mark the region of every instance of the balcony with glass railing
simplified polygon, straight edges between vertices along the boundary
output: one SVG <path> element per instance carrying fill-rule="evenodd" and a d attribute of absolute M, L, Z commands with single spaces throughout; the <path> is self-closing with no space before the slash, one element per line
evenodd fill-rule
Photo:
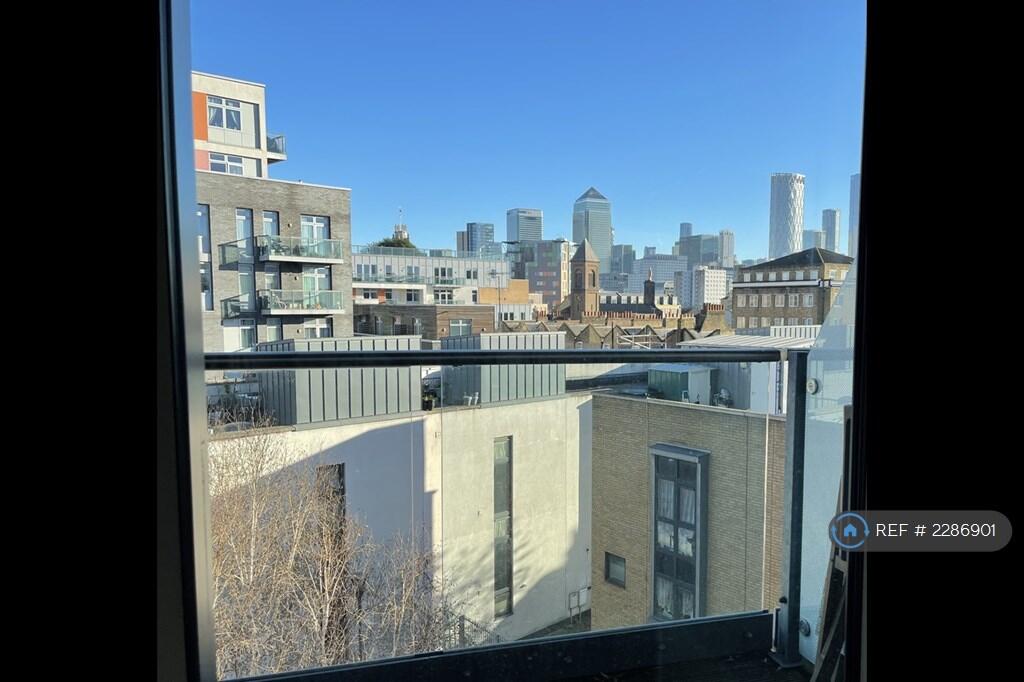
<path fill-rule="evenodd" d="M 218 245 L 220 265 L 229 265 L 239 263 L 252 263 L 255 251 L 255 244 L 253 238 L 247 238 L 224 243 Z"/>
<path fill-rule="evenodd" d="M 353 273 L 352 280 L 354 284 L 371 283 L 406 284 L 420 284 L 424 285 L 430 282 L 430 278 L 425 276 L 417 275 L 392 274 L 390 273 L 381 274 L 375 273 L 361 273 L 357 272 Z"/>
<path fill-rule="evenodd" d="M 253 295 L 249 293 L 245 293 L 227 298 L 221 300 L 221 314 L 223 319 L 232 319 L 256 313 L 256 307 Z"/>
<path fill-rule="evenodd" d="M 344 263 L 343 241 L 338 239 L 310 239 L 298 237 L 274 235 L 260 235 L 255 238 L 255 255 L 261 262 L 294 262 L 317 263 Z"/>
<path fill-rule="evenodd" d="M 808 351 L 756 347 L 637 350 L 567 350 L 561 332 L 518 334 L 523 350 L 505 349 L 509 334 L 469 335 L 442 339 L 439 351 L 420 350 L 415 326 L 404 322 L 385 329 L 393 335 L 266 343 L 247 355 L 207 354 L 207 370 L 244 367 L 256 373 L 267 422 L 251 425 L 251 432 L 282 434 L 267 443 L 288 453 L 288 476 L 337 476 L 350 504 L 369 510 L 358 528 L 375 540 L 362 549 L 366 574 L 390 581 L 393 566 L 416 578 L 417 565 L 437 570 L 402 602 L 381 591 L 352 602 L 351 617 L 362 624 L 361 642 L 332 654 L 329 664 L 390 666 L 389 676 L 446 676 L 488 656 L 497 679 L 548 679 L 552 662 L 589 675 L 625 664 L 606 658 L 605 650 L 657 648 L 659 664 L 672 666 L 673 678 L 700 673 L 708 679 L 807 681 L 798 664 L 801 621 L 817 615 L 818 603 L 777 608 L 800 581 L 802 496 L 793 493 L 793 473 L 801 470 Z M 416 640 L 378 624 L 374 598 L 401 605 L 419 628 Z M 443 492 L 444 523 L 434 514 L 385 528 L 386 510 L 405 503 L 416 509 Z M 220 531 L 215 542 L 227 543 L 247 532 L 246 519 L 227 516 L 218 506 L 212 521 Z M 223 469 L 242 448 L 239 436 L 218 435 L 210 459 Z M 424 478 L 392 479 L 429 452 L 445 465 Z M 783 386 L 789 391 L 788 413 L 768 413 L 756 399 Z M 288 624 L 266 655 L 284 658 L 298 638 Z M 614 520 L 623 510 L 649 507 L 653 514 L 625 528 Z M 738 405 L 727 408 L 712 400 L 712 373 L 717 391 L 727 387 Z M 224 667 L 234 674 L 252 674 L 252 668 L 225 658 Z M 403 538 L 421 532 L 432 542 L 419 549 Z M 296 533 L 285 540 L 303 548 L 317 539 Z M 212 608 L 224 619 L 236 618 L 221 601 Z M 222 651 L 234 645 L 232 632 L 216 641 Z M 733 561 L 736 543 L 751 557 Z M 737 513 L 721 516 L 716 505 L 727 505 Z M 479 574 L 486 590 L 466 583 Z M 459 512 L 493 507 L 492 515 Z M 380 484 L 376 471 L 388 472 L 389 484 Z M 429 652 L 430 657 L 382 659 Z M 737 427 L 749 437 L 736 441 Z M 821 583 L 820 571 L 806 578 Z"/>
<path fill-rule="evenodd" d="M 352 245 L 352 255 L 373 255 L 419 257 L 440 258 L 456 258 L 482 260 L 506 260 L 506 254 L 499 252 L 477 251 L 461 251 L 453 249 L 428 249 L 397 247 L 391 247 L 367 245 Z"/>
<path fill-rule="evenodd" d="M 286 146 L 286 136 L 282 134 L 269 134 L 266 138 L 267 153 L 268 159 L 268 163 L 273 163 L 287 159 Z"/>
<path fill-rule="evenodd" d="M 262 314 L 271 316 L 286 315 L 321 315 L 340 314 L 345 312 L 343 292 L 328 290 L 315 291 L 293 290 L 261 289 L 258 293 L 259 308 Z"/>
<path fill-rule="evenodd" d="M 448 286 L 465 286 L 467 282 L 466 278 L 458 277 L 434 277 L 429 280 L 433 285 Z"/>

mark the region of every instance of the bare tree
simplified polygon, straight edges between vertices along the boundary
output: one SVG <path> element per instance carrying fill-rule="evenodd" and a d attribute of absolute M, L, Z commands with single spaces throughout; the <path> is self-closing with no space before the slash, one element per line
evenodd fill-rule
<path fill-rule="evenodd" d="M 266 418 L 249 414 L 255 429 L 216 439 L 210 447 L 212 565 L 218 677 L 225 678 L 249 676 L 435 650 L 454 645 L 460 609 L 452 598 L 453 590 L 438 578 L 433 555 L 420 536 L 398 535 L 380 543 L 345 509 L 344 494 L 317 456 L 293 451 L 284 435 Z"/>

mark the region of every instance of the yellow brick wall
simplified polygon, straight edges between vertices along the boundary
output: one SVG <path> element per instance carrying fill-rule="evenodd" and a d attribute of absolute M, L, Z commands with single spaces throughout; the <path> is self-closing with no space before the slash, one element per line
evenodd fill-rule
<path fill-rule="evenodd" d="M 651 527 L 651 456 L 648 448 L 657 443 L 675 444 L 709 451 L 707 611 L 706 616 L 775 607 L 779 592 L 785 421 L 775 417 L 769 419 L 767 571 L 763 571 L 765 475 L 765 415 L 733 410 L 596 393 L 593 404 L 592 483 L 592 625 L 594 629 L 649 623 L 652 597 L 650 564 L 653 535 Z M 606 550 L 626 559 L 626 588 L 616 586 L 604 581 L 604 559 Z"/>

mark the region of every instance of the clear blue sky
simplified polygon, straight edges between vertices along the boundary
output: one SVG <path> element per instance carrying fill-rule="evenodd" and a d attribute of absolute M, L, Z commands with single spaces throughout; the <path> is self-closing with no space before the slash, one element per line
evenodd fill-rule
<path fill-rule="evenodd" d="M 767 255 L 770 172 L 798 172 L 806 174 L 805 228 L 820 229 L 821 209 L 836 207 L 842 210 L 842 244 L 846 244 L 850 175 L 859 171 L 865 39 L 865 0 L 735 1 L 517 0 L 469 2 L 362 0 L 311 2 L 195 0 L 192 6 L 193 69 L 267 84 L 268 130 L 286 134 L 289 160 L 272 166 L 270 176 L 352 188 L 352 241 L 362 244 L 389 235 L 402 205 L 413 241 L 422 247 L 455 247 L 454 233 L 469 221 L 494 222 L 497 239 L 504 239 L 507 207 L 543 208 L 546 237 L 571 236 L 572 202 L 592 184 L 611 200 L 615 242 L 669 252 L 681 221 L 693 222 L 698 234 L 733 228 L 740 259 Z"/>

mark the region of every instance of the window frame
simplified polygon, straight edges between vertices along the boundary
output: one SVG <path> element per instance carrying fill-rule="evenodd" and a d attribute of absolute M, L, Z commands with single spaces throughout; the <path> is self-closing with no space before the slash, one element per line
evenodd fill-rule
<path fill-rule="evenodd" d="M 625 558 L 607 551 L 605 551 L 605 565 L 604 578 L 606 582 L 624 589 L 626 588 L 626 560 Z M 621 581 L 611 577 L 610 568 L 613 559 L 620 560 L 622 564 L 622 571 L 623 577 Z"/>
<path fill-rule="evenodd" d="M 163 673 L 193 682 L 215 681 L 214 639 L 206 530 L 208 503 L 203 474 L 205 462 L 205 418 L 204 371 L 218 369 L 217 354 L 203 354 L 200 302 L 187 294 L 198 269 L 193 230 L 186 229 L 195 206 L 195 173 L 191 129 L 189 5 L 182 0 L 161 0 L 157 14 L 158 124 L 158 294 L 159 344 L 167 353 L 157 353 L 159 373 L 170 390 L 160 390 L 162 408 L 157 421 L 176 437 L 158 441 L 158 624 L 158 655 Z M 450 651 L 320 669 L 289 672 L 280 676 L 293 682 L 346 680 L 352 682 L 388 676 L 456 676 L 471 668 L 483 677 L 502 675 L 525 679 L 575 677 L 626 669 L 619 651 L 652 651 L 651 644 L 658 644 L 657 660 L 645 658 L 643 664 L 665 664 L 753 652 L 765 653 L 765 642 L 771 642 L 774 625 L 771 612 L 757 612 L 504 643 L 477 650 Z M 857 666 L 859 650 L 846 657 L 847 664 Z M 806 354 L 790 350 L 791 358 L 802 358 L 806 369 Z M 799 380 L 798 362 L 789 362 L 790 370 Z M 855 395 L 862 395 L 862 382 L 855 380 Z M 866 184 L 860 199 L 867 204 Z M 858 342 L 865 330 L 858 324 Z M 864 314 L 858 299 L 858 319 Z M 857 344 L 858 358 L 865 346 Z M 853 456 L 862 458 L 855 446 Z M 849 629 L 852 638 L 859 628 Z"/>
<path fill-rule="evenodd" d="M 210 172 L 233 175 L 244 176 L 244 157 L 238 155 L 215 152 L 208 152 L 208 164 Z M 214 167 L 215 165 L 223 167 L 223 170 Z M 233 171 L 236 167 L 238 172 Z M 213 157 L 220 157 L 216 159 Z"/>
<path fill-rule="evenodd" d="M 514 476 L 513 437 L 509 435 L 493 439 L 492 452 L 492 472 L 496 473 L 497 463 L 497 447 L 502 443 L 506 444 L 507 468 L 507 484 L 504 493 L 507 497 L 508 511 L 499 513 L 496 508 L 498 491 L 496 478 L 493 482 L 493 501 L 494 545 L 493 549 L 494 567 L 494 585 L 493 590 L 495 610 L 494 617 L 496 621 L 512 616 L 515 612 L 514 603 L 515 591 L 514 568 Z M 499 544 L 497 530 L 500 524 L 504 524 L 505 530 L 503 541 L 507 544 L 507 572 L 506 579 L 509 587 L 500 589 L 497 587 Z M 498 609 L 499 593 L 505 593 L 506 605 L 502 611 Z"/>
<path fill-rule="evenodd" d="M 239 132 L 242 132 L 242 102 L 239 100 L 207 94 L 207 125 L 210 127 Z M 228 112 L 233 112 L 237 113 L 238 121 L 237 127 L 228 126 Z M 221 113 L 221 124 L 213 123 L 211 114 L 215 111 Z"/>
<path fill-rule="evenodd" d="M 448 337 L 468 336 L 472 335 L 472 318 L 455 318 L 448 321 Z M 453 334 L 454 329 L 453 328 L 457 322 L 461 331 L 464 326 L 466 330 L 465 333 Z"/>
<path fill-rule="evenodd" d="M 681 521 L 673 522 L 672 545 L 674 554 L 679 554 L 676 546 L 679 527 L 693 526 L 697 548 L 694 560 L 695 578 L 692 584 L 694 604 L 693 609 L 693 619 L 702 618 L 706 612 L 707 588 L 708 504 L 710 451 L 677 444 L 658 442 L 648 447 L 648 458 L 650 469 L 650 534 L 648 579 L 651 587 L 648 618 L 652 622 L 679 622 L 681 619 L 663 619 L 656 615 L 657 592 L 655 586 L 658 574 L 657 559 L 659 551 L 657 544 L 658 524 L 664 517 L 660 517 L 657 504 L 658 474 L 658 457 L 695 465 L 696 469 L 694 490 L 696 495 L 693 524 Z M 682 479 L 678 476 L 673 479 L 673 514 L 677 513 L 681 499 L 678 497 Z M 673 578 L 673 595 L 679 581 Z"/>

